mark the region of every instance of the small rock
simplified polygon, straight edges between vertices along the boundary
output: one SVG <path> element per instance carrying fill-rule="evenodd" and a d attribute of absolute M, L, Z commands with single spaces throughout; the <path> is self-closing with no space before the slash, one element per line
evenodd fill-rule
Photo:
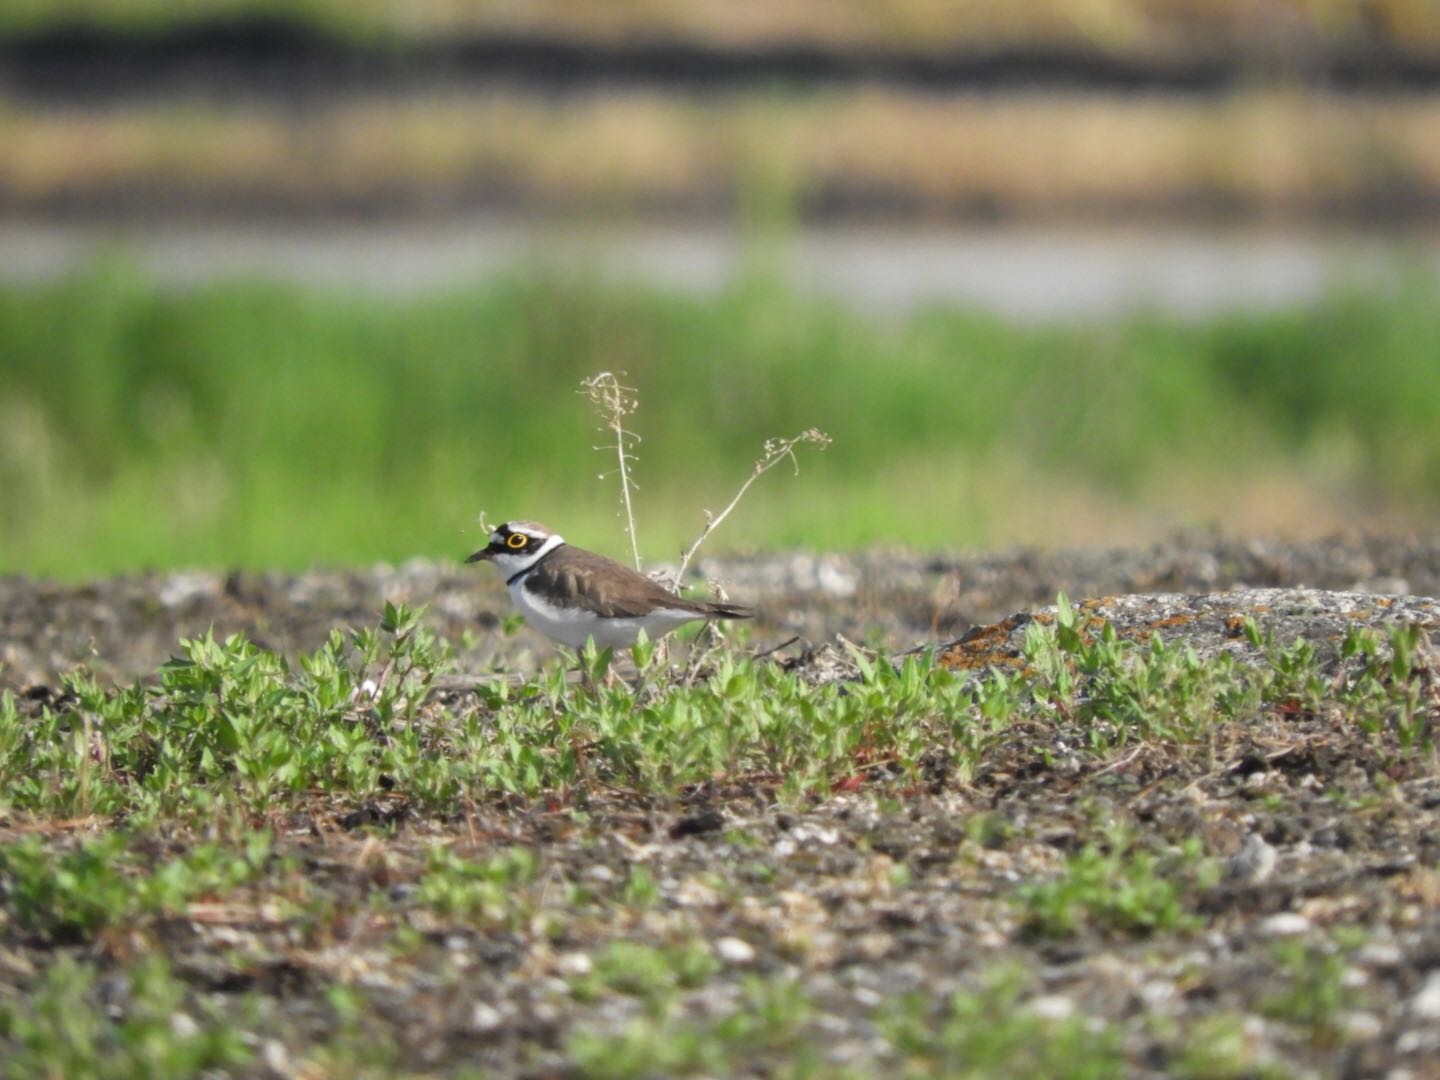
<path fill-rule="evenodd" d="M 1369 976 L 1363 969 L 1352 966 L 1347 966 L 1341 975 L 1341 983 L 1345 988 L 1357 989 L 1368 984 Z"/>
<path fill-rule="evenodd" d="M 854 595 L 858 588 L 858 578 L 835 559 L 822 559 L 816 569 L 815 576 L 819 589 L 835 597 L 849 597 Z"/>
<path fill-rule="evenodd" d="M 1227 879 L 1247 884 L 1259 884 L 1272 876 L 1277 860 L 1277 852 L 1259 833 L 1251 833 L 1246 838 L 1240 849 L 1225 862 L 1225 875 Z"/>
<path fill-rule="evenodd" d="M 472 1009 L 470 1019 L 470 1028 L 477 1032 L 489 1032 L 498 1029 L 504 1022 L 503 1014 L 493 1006 L 483 1002 L 477 1002 Z"/>
<path fill-rule="evenodd" d="M 680 883 L 673 895 L 674 902 L 681 907 L 711 908 L 719 906 L 722 901 L 718 891 L 697 877 L 691 877 Z"/>
<path fill-rule="evenodd" d="M 1377 1037 L 1383 1032 L 1383 1024 L 1379 1018 L 1372 1013 L 1364 1012 L 1352 1012 L 1341 1017 L 1340 1026 L 1347 1036 L 1354 1039 L 1368 1039 Z"/>
<path fill-rule="evenodd" d="M 172 609 L 182 606 L 193 600 L 208 599 L 219 594 L 221 582 L 216 574 L 201 572 L 181 572 L 170 575 L 161 582 L 157 590 L 157 598 L 164 607 Z"/>
<path fill-rule="evenodd" d="M 892 952 L 895 946 L 894 938 L 888 934 L 880 933 L 865 933 L 852 939 L 851 946 L 855 954 L 872 963 L 882 960 Z"/>
<path fill-rule="evenodd" d="M 1440 1020 L 1440 971 L 1432 971 L 1419 991 L 1409 1004 L 1409 1010 L 1413 1016 L 1426 1020 Z"/>
<path fill-rule="evenodd" d="M 1371 942 L 1363 946 L 1356 954 L 1356 959 L 1362 963 L 1372 967 L 1388 968 L 1397 966 L 1403 961 L 1403 955 L 1401 951 L 1396 945 L 1386 942 Z"/>
<path fill-rule="evenodd" d="M 1139 996 L 1145 1002 L 1147 1009 L 1153 1012 L 1161 1010 L 1175 1002 L 1179 996 L 1176 984 L 1167 980 L 1159 979 L 1146 982 L 1139 988 Z"/>
<path fill-rule="evenodd" d="M 796 842 L 802 844 L 816 844 L 830 846 L 839 842 L 839 833 L 837 829 L 812 823 L 799 823 L 791 831 L 791 835 Z"/>
<path fill-rule="evenodd" d="M 292 1067 L 288 1052 L 284 1044 L 277 1039 L 266 1039 L 263 1044 L 261 1051 L 261 1059 L 266 1069 L 271 1073 L 277 1076 L 288 1077 L 292 1075 Z"/>
<path fill-rule="evenodd" d="M 1291 912 L 1282 912 L 1268 917 L 1258 923 L 1257 930 L 1260 934 L 1277 937 L 1294 936 L 1308 932 L 1312 927 L 1310 921 L 1302 915 Z"/>
<path fill-rule="evenodd" d="M 1427 1040 L 1425 1035 L 1415 1030 L 1410 1030 L 1401 1034 L 1395 1043 L 1395 1049 L 1398 1054 L 1407 1056 L 1418 1052 L 1425 1048 Z"/>
<path fill-rule="evenodd" d="M 170 1026 L 173 1034 L 182 1039 L 195 1038 L 200 1032 L 199 1024 L 187 1013 L 180 1011 L 170 1015 Z"/>
<path fill-rule="evenodd" d="M 755 958 L 755 950 L 751 945 L 742 939 L 730 935 L 716 940 L 713 945 L 714 952 L 720 959 L 729 964 L 736 965 L 744 965 L 752 963 Z"/>
<path fill-rule="evenodd" d="M 1070 1018 L 1075 1012 L 1075 1004 L 1073 999 L 1063 995 L 1054 994 L 1037 996 L 1029 1001 L 1027 1008 L 1032 1015 L 1040 1018 L 1053 1021 L 1060 1021 Z"/>
<path fill-rule="evenodd" d="M 885 1001 L 884 996 L 872 988 L 861 986 L 853 989 L 852 996 L 856 1003 L 867 1010 L 873 1010 Z"/>
<path fill-rule="evenodd" d="M 559 955 L 556 960 L 556 968 L 563 974 L 569 976 L 582 976 L 590 973 L 593 969 L 593 962 L 588 954 L 581 952 L 570 952 Z"/>

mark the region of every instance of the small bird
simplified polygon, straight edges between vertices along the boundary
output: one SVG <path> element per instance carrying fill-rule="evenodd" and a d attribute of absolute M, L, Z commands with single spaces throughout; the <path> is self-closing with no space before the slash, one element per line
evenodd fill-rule
<path fill-rule="evenodd" d="M 492 561 L 505 576 L 511 598 L 528 624 L 553 640 L 578 650 L 591 638 L 599 649 L 633 646 L 642 628 L 652 640 L 695 620 L 752 618 L 752 609 L 732 604 L 689 599 L 672 594 L 644 575 L 602 555 L 567 544 L 562 536 L 533 521 L 510 521 L 493 530 L 488 545 L 469 556 L 465 562 Z"/>

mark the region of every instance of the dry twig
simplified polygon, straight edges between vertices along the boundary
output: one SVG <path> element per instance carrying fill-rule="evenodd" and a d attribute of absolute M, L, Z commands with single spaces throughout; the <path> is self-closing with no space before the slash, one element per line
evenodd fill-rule
<path fill-rule="evenodd" d="M 639 571 L 642 565 L 638 547 L 631 492 L 633 484 L 629 469 L 630 463 L 635 460 L 628 447 L 640 441 L 639 435 L 625 428 L 625 420 L 639 405 L 633 388 L 623 385 L 614 373 L 601 372 L 581 381 L 581 393 L 585 394 L 600 415 L 603 422 L 601 430 L 608 430 L 614 434 L 614 444 L 596 446 L 598 450 L 613 449 L 617 458 L 623 509 L 635 567 Z M 602 473 L 599 478 L 604 479 L 607 474 Z"/>
<path fill-rule="evenodd" d="M 797 446 L 808 443 L 822 449 L 832 441 L 829 436 L 815 428 L 810 428 L 789 439 L 775 438 L 765 441 L 763 456 L 754 463 L 751 474 L 744 482 L 731 500 L 718 515 L 705 510 L 706 523 L 701 533 L 683 554 L 676 575 L 677 583 L 683 580 L 686 571 L 695 554 L 706 539 L 735 508 L 753 483 L 761 476 L 783 460 L 790 459 L 798 476 L 799 464 L 794 452 Z"/>

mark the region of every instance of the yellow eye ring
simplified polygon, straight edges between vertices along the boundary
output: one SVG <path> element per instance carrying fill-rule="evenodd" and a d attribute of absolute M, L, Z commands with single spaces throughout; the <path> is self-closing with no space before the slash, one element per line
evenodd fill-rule
<path fill-rule="evenodd" d="M 528 541 L 528 537 L 520 533 L 516 533 L 509 536 L 506 541 L 507 548 L 518 549 L 525 547 Z"/>

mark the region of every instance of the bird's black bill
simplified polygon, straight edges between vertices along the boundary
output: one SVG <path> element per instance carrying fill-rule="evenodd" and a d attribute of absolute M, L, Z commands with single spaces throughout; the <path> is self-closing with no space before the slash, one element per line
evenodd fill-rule
<path fill-rule="evenodd" d="M 478 550 L 469 556 L 465 561 L 467 564 L 476 562 L 489 560 L 493 553 L 489 547 Z"/>

